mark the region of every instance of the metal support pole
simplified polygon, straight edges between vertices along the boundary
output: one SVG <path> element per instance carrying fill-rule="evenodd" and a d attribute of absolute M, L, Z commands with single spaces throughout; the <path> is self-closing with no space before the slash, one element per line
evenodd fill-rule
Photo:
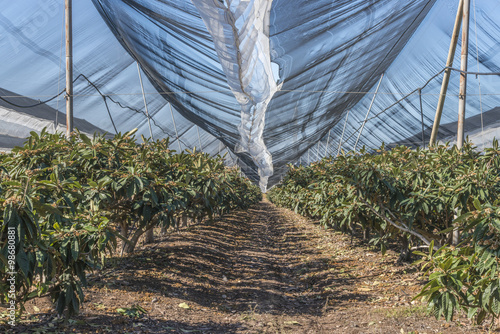
<path fill-rule="evenodd" d="M 199 127 L 197 124 L 196 128 L 197 126 L 197 131 L 199 142 L 200 147 L 200 151 L 204 151 L 203 150 L 200 134 L 199 131 Z"/>
<path fill-rule="evenodd" d="M 182 150 L 179 137 L 174 117 L 172 108 L 170 103 L 169 102 L 169 107 L 170 109 L 173 122 L 175 132 L 178 143 L 179 149 L 179 153 L 183 152 L 182 151 Z"/>
<path fill-rule="evenodd" d="M 109 116 L 114 129 L 116 134 L 118 133 L 116 126 L 111 115 L 111 113 L 109 107 L 107 103 L 107 100 L 106 95 L 102 95 L 103 100 L 104 102 Z"/>
<path fill-rule="evenodd" d="M 375 92 L 369 107 L 363 123 L 359 133 L 354 147 L 354 151 L 356 151 L 357 145 L 360 138 L 363 130 L 368 118 L 370 112 L 376 97 L 382 80 L 384 75 L 384 73 L 383 72 L 379 81 Z"/>
<path fill-rule="evenodd" d="M 318 141 L 317 150 L 317 161 L 321 160 L 320 153 L 320 141 Z"/>
<path fill-rule="evenodd" d="M 73 131 L 73 67 L 72 44 L 72 0 L 65 0 L 65 19 L 66 41 L 66 136 L 68 139 Z"/>
<path fill-rule="evenodd" d="M 147 103 L 144 90 L 141 72 L 139 64 L 136 61 L 139 76 L 142 93 L 145 107 L 146 114 L 147 116 L 150 134 L 151 139 L 154 140 L 150 119 L 150 115 L 149 115 Z"/>
<path fill-rule="evenodd" d="M 451 71 L 449 68 L 445 70 L 442 84 L 434 121 L 429 146 L 433 146 L 436 144 L 439 127 L 444 104 L 445 102 Z M 460 0 L 458 8 L 454 27 L 447 60 L 446 63 L 446 67 L 452 67 L 455 55 L 462 20 L 463 8 L 464 0 Z"/>
<path fill-rule="evenodd" d="M 329 143 L 331 133 L 331 129 L 330 129 L 328 134 L 327 141 L 325 148 L 325 157 L 327 156 Z"/>
<path fill-rule="evenodd" d="M 466 107 L 467 76 L 466 71 L 467 73 L 468 57 L 469 27 L 470 0 L 464 0 L 463 9 L 463 14 L 461 55 L 461 71 L 460 76 L 459 99 L 458 124 L 457 135 L 457 148 L 461 150 L 463 145 L 464 139 L 464 127 Z"/>
<path fill-rule="evenodd" d="M 307 165 L 311 164 L 310 163 L 310 149 L 309 147 L 308 152 Z"/>
<path fill-rule="evenodd" d="M 421 119 L 422 133 L 421 132 L 422 140 L 422 146 L 425 150 L 425 136 L 424 132 L 425 128 L 424 123 L 424 118 L 423 111 L 422 100 L 421 89 L 419 89 L 418 92 L 419 92 L 419 96 L 420 108 Z"/>
<path fill-rule="evenodd" d="M 338 151 L 336 156 L 338 157 L 339 154 L 341 149 L 343 137 L 345 132 L 347 122 L 350 111 L 351 110 L 348 110 L 345 121 L 341 137 L 339 142 Z"/>

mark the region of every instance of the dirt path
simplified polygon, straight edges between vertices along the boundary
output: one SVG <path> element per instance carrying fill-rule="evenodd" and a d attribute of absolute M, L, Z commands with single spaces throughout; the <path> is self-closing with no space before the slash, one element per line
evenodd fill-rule
<path fill-rule="evenodd" d="M 16 330 L 28 333 L 36 329 L 41 333 L 57 332 L 102 333 L 409 333 L 469 333 L 480 332 L 479 328 L 472 328 L 467 320 L 462 319 L 448 324 L 425 316 L 422 304 L 410 301 L 423 282 L 412 266 L 394 266 L 398 255 L 390 252 L 384 258 L 378 251 L 359 244 L 351 245 L 350 238 L 321 228 L 312 222 L 288 210 L 277 208 L 266 200 L 248 210 L 236 212 L 213 224 L 203 223 L 186 229 L 179 233 L 174 232 L 160 239 L 158 243 L 140 247 L 132 257 L 114 259 L 112 264 L 100 273 L 90 277 L 91 285 L 85 290 L 86 300 L 82 314 L 71 322 L 71 327 L 65 327 L 45 314 L 38 315 L 33 325 L 19 325 Z M 119 307 L 132 313 L 136 304 L 148 312 L 139 318 L 127 317 L 116 312 Z M 50 312 L 47 302 L 37 301 L 36 305 L 28 305 L 30 313 Z"/>

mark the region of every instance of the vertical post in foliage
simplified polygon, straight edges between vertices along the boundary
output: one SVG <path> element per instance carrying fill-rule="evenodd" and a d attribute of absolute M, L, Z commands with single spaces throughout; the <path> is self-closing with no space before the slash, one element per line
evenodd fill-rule
<path fill-rule="evenodd" d="M 461 50 L 461 66 L 459 96 L 458 130 L 457 131 L 457 148 L 462 149 L 463 144 L 464 140 L 464 127 L 465 117 L 466 101 L 467 79 L 468 52 L 469 32 L 469 20 L 470 4 L 470 0 L 464 0 L 463 7 L 462 41 Z"/>
<path fill-rule="evenodd" d="M 444 104 L 445 102 L 451 71 L 449 68 L 447 68 L 444 73 L 440 94 L 438 102 L 430 140 L 429 142 L 429 146 L 434 146 L 437 140 L 438 131 L 439 127 Z M 454 27 L 447 60 L 446 67 L 450 67 L 454 65 L 453 64 L 454 59 L 462 20 L 463 8 L 464 0 L 460 0 L 458 8 Z"/>
<path fill-rule="evenodd" d="M 469 22 L 470 0 L 463 0 L 463 14 L 461 56 L 460 78 L 459 97 L 458 125 L 457 134 L 457 147 L 460 151 L 463 147 L 464 137 L 465 110 L 466 106 L 467 70 L 468 60 Z M 460 241 L 460 232 L 457 226 L 455 227 L 452 233 L 452 245 L 457 246 Z"/>
<path fill-rule="evenodd" d="M 68 139 L 73 131 L 73 74 L 72 39 L 72 0 L 65 0 L 65 15 L 66 47 L 66 136 Z"/>

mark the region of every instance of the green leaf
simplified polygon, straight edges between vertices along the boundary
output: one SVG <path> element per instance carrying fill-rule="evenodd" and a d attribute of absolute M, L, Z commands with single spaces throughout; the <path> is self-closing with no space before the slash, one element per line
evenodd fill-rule
<path fill-rule="evenodd" d="M 70 304 L 72 300 L 75 296 L 73 291 L 73 287 L 71 283 L 68 283 L 66 286 L 66 290 L 64 291 L 65 297 L 65 306 L 71 305 Z"/>
<path fill-rule="evenodd" d="M 79 135 L 83 142 L 88 145 L 90 146 L 92 145 L 91 141 L 85 134 L 80 132 Z"/>
<path fill-rule="evenodd" d="M 16 256 L 16 261 L 19 267 L 22 271 L 25 277 L 28 277 L 29 273 L 30 275 L 30 270 L 28 257 L 24 250 L 21 248 L 18 252 Z"/>
<path fill-rule="evenodd" d="M 473 202 L 475 208 L 480 211 L 482 210 L 482 207 L 480 202 L 476 197 Z"/>
<path fill-rule="evenodd" d="M 78 239 L 76 238 L 72 240 L 71 250 L 72 254 L 72 257 L 75 262 L 78 258 L 80 250 L 80 244 Z"/>
<path fill-rule="evenodd" d="M 63 292 L 61 291 L 59 294 L 56 305 L 56 310 L 59 315 L 62 315 L 64 311 L 65 307 L 65 302 L 64 304 L 65 299 L 65 296 Z"/>
<path fill-rule="evenodd" d="M 481 309 L 476 318 L 476 323 L 479 325 L 483 322 L 487 315 L 487 311 L 483 309 Z"/>

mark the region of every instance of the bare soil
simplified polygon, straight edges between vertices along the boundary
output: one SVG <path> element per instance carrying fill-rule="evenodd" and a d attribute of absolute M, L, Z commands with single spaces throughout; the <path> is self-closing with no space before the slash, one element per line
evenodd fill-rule
<path fill-rule="evenodd" d="M 54 310 L 47 300 L 36 300 L 27 305 L 27 313 L 16 327 L 3 327 L 14 333 L 345 333 L 481 333 L 495 330 L 474 326 L 464 317 L 449 323 L 426 315 L 424 304 L 412 300 L 425 282 L 416 268 L 410 265 L 396 265 L 398 254 L 390 250 L 384 257 L 375 249 L 357 239 L 324 229 L 314 222 L 264 200 L 248 210 L 235 212 L 212 224 L 205 222 L 158 238 L 157 243 L 140 246 L 132 256 L 112 258 L 106 268 L 89 276 L 90 284 L 84 291 L 85 300 L 81 314 L 65 324 L 54 315 Z M 130 316 L 123 315 L 128 310 Z"/>

